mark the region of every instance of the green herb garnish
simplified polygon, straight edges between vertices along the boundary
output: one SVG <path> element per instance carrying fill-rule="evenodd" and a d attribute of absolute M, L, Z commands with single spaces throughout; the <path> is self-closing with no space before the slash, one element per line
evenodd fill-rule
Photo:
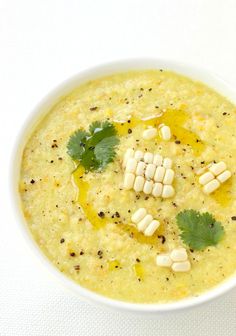
<path fill-rule="evenodd" d="M 113 124 L 107 121 L 103 122 L 97 121 L 91 124 L 89 128 L 89 132 L 82 130 L 78 130 L 71 136 L 67 145 L 67 152 L 75 161 L 79 161 L 82 166 L 88 171 L 97 170 L 101 170 L 107 166 L 107 164 L 113 161 L 116 154 L 115 150 L 115 146 L 119 143 L 116 130 Z"/>
<path fill-rule="evenodd" d="M 178 226 L 181 231 L 181 238 L 186 245 L 193 249 L 198 250 L 204 249 L 208 246 L 214 246 L 220 241 L 224 234 L 224 229 L 220 222 L 215 220 L 213 216 L 207 212 L 201 214 L 200 212 L 193 210 L 184 210 L 178 214 L 176 218 Z"/>

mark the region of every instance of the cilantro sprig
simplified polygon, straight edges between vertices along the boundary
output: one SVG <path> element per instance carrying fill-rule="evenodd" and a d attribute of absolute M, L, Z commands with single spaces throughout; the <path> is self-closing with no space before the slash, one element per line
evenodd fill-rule
<path fill-rule="evenodd" d="M 89 127 L 89 131 L 78 130 L 72 134 L 67 145 L 67 152 L 71 157 L 74 161 L 79 161 L 82 166 L 88 171 L 97 170 L 101 170 L 105 168 L 107 164 L 113 161 L 116 154 L 115 149 L 119 142 L 116 130 L 113 124 L 107 121 L 104 122 L 98 121 L 92 123 Z"/>
<path fill-rule="evenodd" d="M 176 218 L 178 226 L 181 232 L 181 238 L 186 245 L 195 250 L 200 250 L 205 248 L 208 246 L 215 246 L 222 238 L 224 234 L 224 229 L 220 222 L 215 220 L 215 219 L 211 214 L 207 212 L 201 214 L 200 212 L 193 210 L 184 210 L 178 214 Z"/>

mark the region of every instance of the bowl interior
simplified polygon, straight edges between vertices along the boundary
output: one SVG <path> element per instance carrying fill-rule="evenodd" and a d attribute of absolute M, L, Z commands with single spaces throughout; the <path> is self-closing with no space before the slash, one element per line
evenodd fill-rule
<path fill-rule="evenodd" d="M 216 76 L 209 73 L 205 70 L 198 69 L 194 67 L 170 61 L 166 61 L 153 59 L 134 59 L 115 62 L 98 66 L 82 72 L 67 80 L 57 87 L 42 100 L 33 110 L 26 121 L 16 141 L 16 145 L 12 157 L 11 192 L 16 220 L 19 224 L 20 229 L 30 248 L 52 274 L 66 286 L 84 298 L 95 303 L 105 305 L 127 311 L 145 313 L 143 312 L 153 313 L 177 310 L 187 308 L 213 299 L 236 286 L 236 276 L 231 277 L 221 284 L 209 291 L 198 296 L 171 303 L 161 304 L 137 304 L 114 300 L 105 297 L 86 289 L 75 283 L 57 270 L 43 254 L 34 241 L 29 231 L 21 209 L 18 187 L 22 154 L 25 145 L 32 131 L 56 101 L 84 82 L 104 76 L 116 73 L 130 70 L 151 69 L 159 69 L 170 70 L 187 76 L 193 79 L 204 83 L 217 91 L 236 104 L 236 92 L 229 87 L 224 81 Z"/>

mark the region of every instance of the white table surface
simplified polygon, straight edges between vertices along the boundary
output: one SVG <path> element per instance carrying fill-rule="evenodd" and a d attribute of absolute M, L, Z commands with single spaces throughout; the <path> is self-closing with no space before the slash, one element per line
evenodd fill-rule
<path fill-rule="evenodd" d="M 116 59 L 137 56 L 150 56 L 178 60 L 205 67 L 219 74 L 236 88 L 236 0 L 230 0 L 96 0 L 20 0 L 0 0 L 0 121 L 1 158 L 0 162 L 1 196 L 0 206 L 1 212 L 0 237 L 0 336 L 79 335 L 84 336 L 125 335 L 161 335 L 181 335 L 236 336 L 236 289 L 216 301 L 193 310 L 176 314 L 157 315 L 154 319 L 133 316 L 103 309 L 85 303 L 62 287 L 41 268 L 32 256 L 17 229 L 17 225 L 13 217 L 8 192 L 8 184 L 9 156 L 17 133 L 27 115 L 37 101 L 62 80 L 89 66 Z"/>

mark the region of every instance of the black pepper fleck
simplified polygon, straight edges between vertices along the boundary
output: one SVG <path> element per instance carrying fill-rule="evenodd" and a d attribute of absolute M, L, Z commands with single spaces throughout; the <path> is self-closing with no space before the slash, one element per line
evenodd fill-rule
<path fill-rule="evenodd" d="M 65 239 L 63 238 L 61 238 L 60 242 L 61 244 L 65 242 Z"/>
<path fill-rule="evenodd" d="M 128 134 L 131 134 L 132 133 L 132 129 L 129 128 L 128 130 Z"/>
<path fill-rule="evenodd" d="M 165 236 L 161 235 L 158 235 L 158 238 L 161 239 L 161 243 L 164 244 L 166 240 Z"/>
<path fill-rule="evenodd" d="M 100 218 L 104 218 L 105 217 L 105 213 L 102 211 L 101 210 L 98 214 L 98 215 Z"/>

